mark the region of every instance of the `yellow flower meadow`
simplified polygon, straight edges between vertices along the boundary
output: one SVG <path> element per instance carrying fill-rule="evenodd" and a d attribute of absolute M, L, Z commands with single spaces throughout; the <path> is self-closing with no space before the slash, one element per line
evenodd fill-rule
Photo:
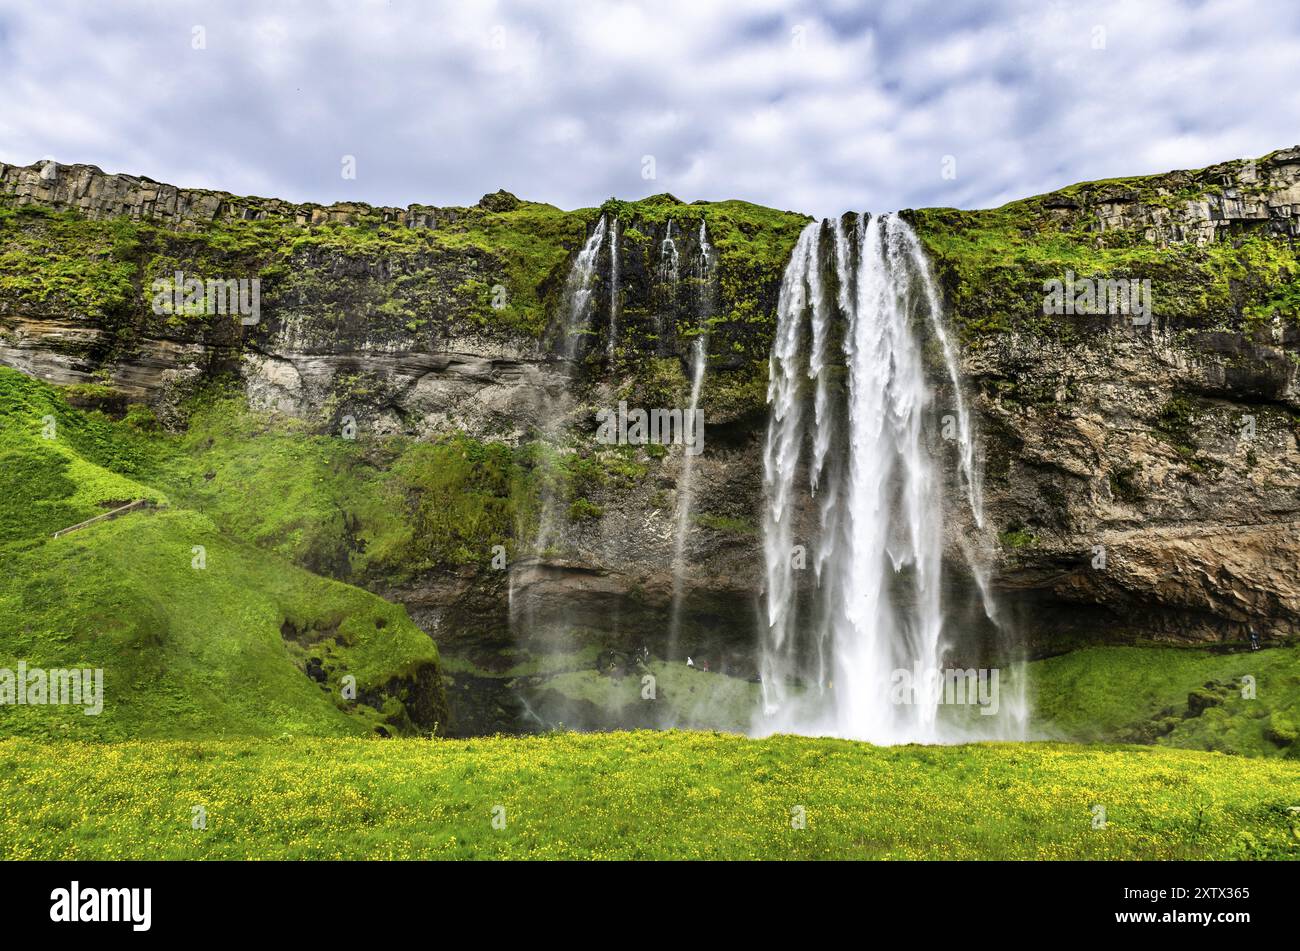
<path fill-rule="evenodd" d="M 931 858 L 1079 859 L 1298 858 L 1300 764 L 1163 748 L 1022 744 L 879 748 L 847 741 L 786 737 L 752 740 L 732 735 L 675 731 L 481 738 L 469 741 L 352 739 L 149 741 L 104 744 L 8 739 L 0 742 L 0 858 L 12 859 L 222 858 L 688 859 Z"/>

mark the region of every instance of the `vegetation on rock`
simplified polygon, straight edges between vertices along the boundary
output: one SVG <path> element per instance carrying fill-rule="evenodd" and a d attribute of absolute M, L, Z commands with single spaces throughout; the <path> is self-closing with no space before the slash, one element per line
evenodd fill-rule
<path fill-rule="evenodd" d="M 1017 332 L 1076 340 L 1091 326 L 1085 318 L 1043 313 L 1044 283 L 1072 271 L 1078 278 L 1151 279 L 1153 316 L 1161 326 L 1207 330 L 1255 330 L 1275 317 L 1300 327 L 1300 267 L 1296 235 L 1267 214 L 1228 213 L 1224 203 L 1264 198 L 1256 171 L 1295 162 L 1294 156 L 1275 153 L 1251 163 L 1231 162 L 1204 170 L 1084 183 L 989 210 L 924 209 L 906 212 L 933 257 L 964 339 L 971 344 L 997 333 Z"/>
<path fill-rule="evenodd" d="M 0 667 L 97 668 L 104 670 L 105 710 L 89 717 L 78 707 L 0 706 L 0 723 L 8 734 L 111 739 L 146 736 L 276 735 L 285 732 L 356 736 L 381 728 L 389 732 L 429 732 L 446 719 L 435 646 L 401 608 L 353 587 L 310 574 L 150 485 L 160 473 L 184 471 L 184 456 L 168 438 L 138 431 L 133 424 L 69 406 L 52 387 L 0 367 L 0 466 L 11 475 L 0 498 L 0 550 L 7 568 L 0 580 Z M 140 498 L 158 505 L 54 539 L 53 533 Z M 344 678 L 352 677 L 355 697 L 345 697 Z"/>

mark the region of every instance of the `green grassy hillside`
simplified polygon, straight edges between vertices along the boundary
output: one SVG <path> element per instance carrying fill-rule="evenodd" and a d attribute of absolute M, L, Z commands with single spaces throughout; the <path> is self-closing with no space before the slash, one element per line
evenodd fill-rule
<path fill-rule="evenodd" d="M 626 486 L 646 476 L 648 451 L 639 447 L 595 445 L 563 454 L 534 443 L 515 447 L 454 432 L 428 443 L 395 436 L 382 440 L 349 440 L 316 432 L 310 424 L 281 414 L 250 412 L 242 397 L 215 383 L 187 402 L 185 430 L 177 436 L 162 432 L 146 406 L 112 407 L 111 415 L 89 407 L 106 406 L 115 397 L 112 388 L 86 385 L 55 387 L 0 366 L 0 419 L 12 421 L 0 431 L 0 453 L 5 453 L 12 478 L 0 516 L 0 542 L 40 536 L 102 513 L 110 502 L 145 498 L 204 513 L 222 534 L 258 546 L 311 571 L 351 583 L 387 587 L 435 569 L 488 565 L 497 544 L 514 552 L 517 540 L 535 535 L 542 478 L 551 480 L 564 506 L 583 506 L 586 495 L 608 486 Z M 40 439 L 44 417 L 54 417 L 56 439 Z"/>
<path fill-rule="evenodd" d="M 1068 859 L 1293 858 L 1300 856 L 1300 817 L 1288 810 L 1300 803 L 1300 771 L 1292 764 L 1150 748 L 1087 748 L 1047 744 L 877 748 L 845 741 L 784 737 L 755 741 L 720 734 L 639 732 L 472 740 L 345 740 L 138 742 L 108 745 L 0 740 L 0 858 L 539 858 L 543 859 L 722 858 Z M 194 829 L 195 807 L 203 807 L 207 828 Z"/>
<path fill-rule="evenodd" d="M 172 455 L 157 479 L 178 502 L 209 514 L 224 532 L 264 547 L 318 573 L 360 584 L 391 585 L 436 568 L 489 564 L 496 544 L 513 549 L 517 538 L 531 537 L 537 515 L 536 446 L 512 447 L 454 432 L 429 443 L 400 437 L 355 441 L 314 433 L 306 423 L 285 416 L 250 412 L 242 399 L 216 389 L 194 401 L 186 430 L 179 438 L 159 437 L 158 444 Z M 586 476 L 599 480 L 605 472 L 574 473 L 581 460 L 568 454 L 547 471 L 562 482 L 559 495 L 567 502 L 579 497 Z"/>
<path fill-rule="evenodd" d="M 350 586 L 318 577 L 219 529 L 209 517 L 183 507 L 148 481 L 179 457 L 166 440 L 70 405 L 54 388 L 0 369 L 0 468 L 6 475 L 0 498 L 0 613 L 0 667 L 103 668 L 105 708 L 97 717 L 68 706 L 0 706 L 0 733 L 97 738 L 262 735 L 298 732 L 353 736 L 376 730 L 422 732 L 445 720 L 436 648 L 399 607 Z M 139 498 L 158 505 L 54 539 L 52 533 Z"/>
<path fill-rule="evenodd" d="M 1152 647 L 1099 647 L 1080 650 L 1029 665 L 1036 719 L 1044 730 L 1079 742 L 1152 742 L 1162 745 L 1254 755 L 1300 758 L 1300 648 L 1278 648 L 1227 654 L 1187 648 Z M 1253 697 L 1248 680 L 1253 677 Z"/>

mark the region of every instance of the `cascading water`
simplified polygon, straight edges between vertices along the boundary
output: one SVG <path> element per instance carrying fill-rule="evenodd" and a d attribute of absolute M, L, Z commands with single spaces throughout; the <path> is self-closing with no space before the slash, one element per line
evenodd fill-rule
<path fill-rule="evenodd" d="M 763 709 L 754 729 L 834 735 L 883 743 L 941 741 L 951 735 L 938 719 L 944 686 L 939 671 L 950 641 L 941 584 L 944 498 L 940 469 L 926 443 L 932 401 L 921 345 L 913 325 L 919 316 L 933 337 L 954 391 L 959 492 L 978 530 L 983 523 L 979 481 L 974 466 L 972 427 L 961 391 L 955 351 L 943 327 L 940 300 L 919 242 L 906 223 L 894 216 L 808 225 L 799 239 L 781 284 L 768 394 L 770 418 L 764 453 L 765 514 L 763 528 L 766 585 L 760 648 Z M 986 732 L 1008 735 L 1023 727 L 1023 702 L 1005 698 L 997 726 L 981 723 Z M 966 546 L 966 567 L 980 589 L 988 619 L 994 620 L 986 573 L 972 548 Z M 806 541 L 811 541 L 812 585 L 796 583 L 809 562 Z M 899 670 L 911 675 L 907 693 L 897 691 Z"/>
<path fill-rule="evenodd" d="M 557 325 L 558 339 L 550 340 L 553 355 L 568 364 L 577 360 L 590 336 L 592 312 L 598 254 L 607 232 L 607 219 L 602 215 L 574 262 L 565 283 L 563 320 Z M 545 552 L 558 538 L 562 524 L 557 514 L 557 500 L 551 487 L 553 480 L 544 477 L 535 550 Z M 568 387 L 564 387 L 558 396 L 548 398 L 540 417 L 546 421 L 542 439 L 550 446 L 558 445 L 563 434 L 569 399 Z"/>
<path fill-rule="evenodd" d="M 697 267 L 697 277 L 702 281 L 706 281 L 711 270 L 713 261 L 713 250 L 708 238 L 706 221 L 701 220 L 699 231 L 697 237 L 698 244 Z M 701 290 L 701 299 L 705 297 L 705 292 Z"/>
<path fill-rule="evenodd" d="M 610 228 L 610 290 L 609 323 L 607 339 L 607 357 L 613 357 L 617 339 L 618 318 L 620 303 L 620 289 L 619 285 L 620 265 L 619 221 L 615 217 Z"/>
<path fill-rule="evenodd" d="M 659 339 L 658 354 L 663 357 L 671 353 L 671 335 L 675 320 L 680 271 L 680 255 L 674 235 L 676 228 L 674 221 L 669 218 L 665 231 L 665 236 L 659 245 L 659 258 L 656 268 L 658 300 L 657 331 Z"/>
<path fill-rule="evenodd" d="M 596 275 L 596 264 L 600 248 L 607 232 L 606 218 L 603 214 L 598 221 L 597 225 L 579 253 L 567 277 L 564 293 L 565 317 L 560 326 L 561 338 L 555 342 L 555 355 L 567 361 L 574 361 L 582 349 L 582 345 L 590 333 L 592 299 Z"/>
<path fill-rule="evenodd" d="M 701 220 L 698 238 L 699 249 L 695 264 L 695 275 L 699 289 L 697 315 L 701 322 L 701 328 L 692 345 L 692 370 L 689 408 L 684 419 L 694 421 L 697 417 L 700 397 L 707 368 L 708 344 L 707 323 L 703 323 L 710 315 L 713 303 L 712 278 L 714 262 L 713 249 L 708 241 L 706 221 Z M 684 452 L 677 492 L 677 518 L 674 539 L 673 574 L 673 590 L 669 629 L 669 655 L 674 657 L 680 632 L 685 563 L 685 547 L 690 528 L 690 517 L 693 499 L 694 454 Z"/>
<path fill-rule="evenodd" d="M 549 366 L 538 382 L 535 410 L 540 423 L 536 475 L 540 495 L 538 516 L 529 557 L 515 559 L 510 565 L 507 587 L 509 630 L 515 645 L 529 645 L 535 640 L 569 636 L 580 617 L 563 597 L 557 597 L 551 584 L 557 568 L 563 573 L 562 559 L 578 546 L 563 501 L 560 457 L 574 450 L 571 427 L 578 404 L 576 394 L 577 366 L 589 356 L 598 328 L 603 272 L 599 271 L 605 239 L 609 238 L 611 300 L 609 313 L 611 350 L 618 314 L 619 219 L 602 215 L 574 259 L 564 285 L 560 306 L 545 339 L 542 354 Z M 526 728 L 548 729 L 586 714 L 552 696 L 533 694 L 527 685 L 508 691 L 518 706 L 517 724 Z"/>
<path fill-rule="evenodd" d="M 679 273 L 680 257 L 674 238 L 675 222 L 669 218 L 666 228 L 665 237 L 660 246 L 660 257 L 661 279 L 666 282 L 675 284 Z"/>

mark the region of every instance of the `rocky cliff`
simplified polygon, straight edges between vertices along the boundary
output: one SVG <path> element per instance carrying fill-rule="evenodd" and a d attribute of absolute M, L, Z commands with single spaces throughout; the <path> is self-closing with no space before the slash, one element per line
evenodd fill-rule
<path fill-rule="evenodd" d="M 681 448 L 597 446 L 594 413 L 622 399 L 643 407 L 687 405 L 693 341 L 707 331 L 710 364 L 702 395 L 707 450 L 695 460 L 696 504 L 686 552 L 684 643 L 743 672 L 754 631 L 767 355 L 782 268 L 807 217 L 734 202 L 683 204 L 670 195 L 569 212 L 495 193 L 471 208 L 316 206 L 182 189 L 85 166 L 0 167 L 0 362 L 55 383 L 98 386 L 106 407 L 148 403 L 163 426 L 183 431 L 206 383 L 231 379 L 261 423 L 249 427 L 238 471 L 251 487 L 270 467 L 261 439 L 348 440 L 356 452 L 292 496 L 332 513 L 308 544 L 273 537 L 270 503 L 252 489 L 217 524 L 262 539 L 310 566 L 403 601 L 463 674 L 452 696 L 486 723 L 512 704 L 503 685 L 524 679 L 549 690 L 547 671 L 661 643 L 669 598 Z M 988 211 L 904 211 L 925 244 L 944 291 L 981 437 L 988 524 L 982 532 L 953 515 L 949 544 L 975 539 L 984 550 L 1007 614 L 1037 652 L 1092 640 L 1238 638 L 1249 621 L 1276 638 L 1300 631 L 1300 263 L 1300 149 L 1201 170 L 1081 185 Z M 499 479 L 470 493 L 486 501 L 449 528 L 456 546 L 381 531 L 385 516 L 431 526 L 450 491 L 411 461 L 410 441 L 434 445 L 444 473 L 466 459 L 497 459 Z M 247 324 L 221 313 L 155 313 L 150 289 L 175 274 L 261 281 L 260 314 Z M 1047 313 L 1050 281 L 1149 281 L 1149 312 Z M 549 336 L 573 306 L 569 272 L 602 218 L 620 234 L 595 246 L 587 330 L 570 359 L 557 354 Z M 559 545 L 531 551 L 539 496 L 557 493 L 567 517 Z M 933 445 L 943 453 L 942 419 L 954 396 L 936 376 Z M 543 431 L 570 432 L 547 464 L 533 438 Z M 355 487 L 369 480 L 400 486 L 379 502 Z M 513 571 L 493 570 L 495 542 L 509 550 Z M 700 223 L 717 259 L 701 269 Z M 530 612 L 527 643 L 518 640 L 520 604 Z"/>
<path fill-rule="evenodd" d="M 985 436 L 988 506 L 1002 541 L 1000 583 L 1022 600 L 1024 626 L 1039 640 L 1141 637 L 1212 639 L 1241 636 L 1248 621 L 1276 636 L 1296 634 L 1300 613 L 1300 283 L 1295 240 L 1300 233 L 1300 148 L 1190 172 L 1082 185 L 987 212 L 928 211 L 916 213 L 950 297 L 950 311 L 965 333 L 964 368 L 979 398 Z M 1149 280 L 1151 314 L 1044 314 L 1045 284 L 1070 272 L 1083 278 Z"/>

